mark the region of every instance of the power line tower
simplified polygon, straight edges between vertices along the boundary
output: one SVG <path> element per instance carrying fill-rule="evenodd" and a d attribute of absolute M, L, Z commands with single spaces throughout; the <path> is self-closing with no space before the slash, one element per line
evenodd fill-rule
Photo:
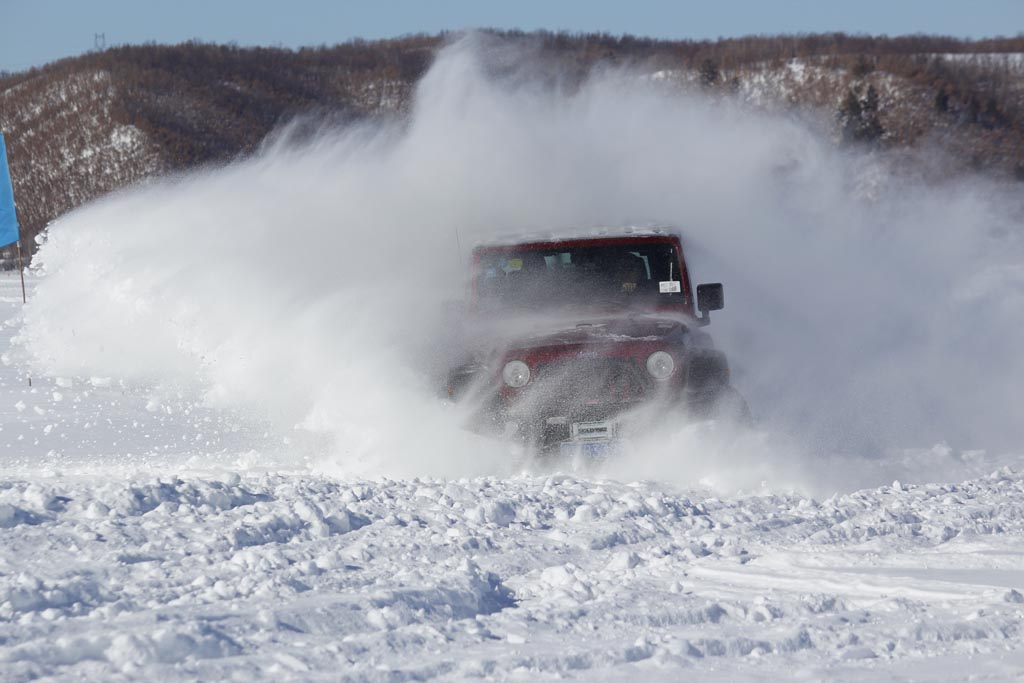
<path fill-rule="evenodd" d="M 94 49 L 98 51 L 104 50 L 106 45 L 105 33 L 95 33 L 94 36 Z"/>

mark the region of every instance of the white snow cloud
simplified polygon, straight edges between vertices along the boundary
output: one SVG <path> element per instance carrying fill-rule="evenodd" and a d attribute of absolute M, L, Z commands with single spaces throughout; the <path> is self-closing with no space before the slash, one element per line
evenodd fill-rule
<path fill-rule="evenodd" d="M 251 159 L 141 186 L 83 208 L 54 223 L 36 261 L 46 274 L 28 308 L 22 339 L 36 369 L 53 375 L 122 378 L 202 394 L 209 404 L 265 419 L 277 435 L 311 431 L 324 437 L 310 448 L 340 470 L 366 473 L 455 475 L 508 470 L 505 450 L 460 430 L 460 413 L 437 402 L 435 341 L 444 322 L 440 305 L 458 293 L 470 244 L 496 234 L 656 221 L 681 227 L 696 281 L 725 281 L 728 305 L 709 329 L 731 356 L 735 382 L 764 422 L 751 447 L 702 450 L 700 467 L 670 451 L 693 436 L 677 430 L 650 446 L 645 474 L 734 484 L 831 485 L 889 450 L 947 443 L 958 449 L 1004 450 L 1020 444 L 1024 332 L 1018 308 L 1001 301 L 999 278 L 1017 289 L 1021 264 L 1020 207 L 1007 188 L 980 180 L 929 186 L 899 174 L 883 153 L 840 152 L 818 130 L 798 120 L 754 112 L 729 100 L 708 100 L 620 69 L 596 73 L 580 86 L 565 85 L 522 54 L 472 35 L 444 49 L 419 86 L 410 119 L 327 130 L 302 143 L 285 131 Z"/>

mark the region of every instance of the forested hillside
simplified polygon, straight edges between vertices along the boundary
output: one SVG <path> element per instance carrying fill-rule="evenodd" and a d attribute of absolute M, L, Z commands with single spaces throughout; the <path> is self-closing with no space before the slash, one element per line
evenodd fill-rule
<path fill-rule="evenodd" d="M 407 112 L 415 83 L 450 36 L 420 36 L 297 50 L 201 44 L 125 46 L 71 58 L 22 73 L 0 74 L 0 128 L 6 136 L 23 238 L 30 252 L 34 238 L 53 219 L 84 202 L 157 174 L 226 161 L 253 151 L 274 128 L 303 115 L 342 122 Z M 932 152 L 925 173 L 944 175 L 978 171 L 1011 180 L 1024 179 L 1024 38 L 965 41 L 942 37 L 913 36 L 895 38 L 841 35 L 763 36 L 715 41 L 659 41 L 623 36 L 507 32 L 495 35 L 524 49 L 571 87 L 596 65 L 623 65 L 667 84 L 772 110 L 806 112 L 827 126 L 837 145 L 869 145 L 912 152 L 926 145 Z M 909 163 L 921 162 L 911 153 Z"/>

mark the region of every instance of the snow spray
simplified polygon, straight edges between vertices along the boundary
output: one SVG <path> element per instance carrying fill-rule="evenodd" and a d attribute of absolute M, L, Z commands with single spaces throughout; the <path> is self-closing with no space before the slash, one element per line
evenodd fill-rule
<path fill-rule="evenodd" d="M 731 360 L 734 384 L 746 395 L 759 424 L 742 436 L 705 426 L 668 425 L 635 446 L 631 461 L 608 467 L 607 476 L 643 476 L 714 487 L 793 486 L 824 490 L 884 482 L 895 453 L 922 452 L 905 479 L 947 476 L 933 453 L 1019 452 L 1024 430 L 1019 407 L 1024 399 L 1024 265 L 1020 203 L 1009 188 L 992 181 L 965 177 L 930 184 L 901 172 L 884 151 L 842 150 L 819 119 L 766 113 L 732 97 L 707 97 L 630 69 L 600 69 L 580 84 L 537 74 L 536 63 L 486 36 L 468 35 L 443 48 L 418 86 L 408 118 L 330 128 L 300 140 L 285 126 L 249 159 L 147 184 L 84 206 L 53 224 L 34 261 L 43 278 L 26 311 L 21 351 L 34 370 L 52 375 L 105 375 L 137 384 L 193 392 L 205 405 L 249 416 L 272 436 L 314 434 L 314 460 L 334 472 L 377 476 L 506 474 L 512 467 L 508 446 L 472 436 L 460 428 L 465 415 L 440 400 L 432 345 L 444 323 L 444 303 L 461 295 L 470 246 L 499 235 L 656 221 L 677 226 L 685 237 L 694 282 L 724 281 L 728 303 L 709 329 Z"/>

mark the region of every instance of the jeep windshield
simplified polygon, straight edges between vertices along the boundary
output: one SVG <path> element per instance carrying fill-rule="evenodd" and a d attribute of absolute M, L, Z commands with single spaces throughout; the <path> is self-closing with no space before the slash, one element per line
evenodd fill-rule
<path fill-rule="evenodd" d="M 534 310 L 568 307 L 646 309 L 684 307 L 687 290 L 681 275 L 675 246 L 667 242 L 574 245 L 560 244 L 481 248 L 476 251 L 477 271 L 476 291 L 479 309 L 483 311 Z"/>

